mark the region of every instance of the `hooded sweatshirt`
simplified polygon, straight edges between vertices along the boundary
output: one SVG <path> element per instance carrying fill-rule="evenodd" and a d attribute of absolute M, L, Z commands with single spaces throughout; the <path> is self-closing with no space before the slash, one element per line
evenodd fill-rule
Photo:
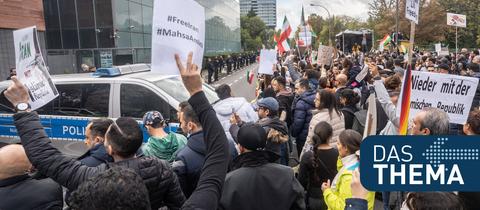
<path fill-rule="evenodd" d="M 166 160 L 171 163 L 174 161 L 177 154 L 187 143 L 187 140 L 185 136 L 171 132 L 166 137 L 162 138 L 152 136 L 149 138 L 147 143 L 143 146 L 142 150 L 146 156 L 154 156 L 160 159 Z"/>
<path fill-rule="evenodd" d="M 229 129 L 231 125 L 230 123 L 230 119 L 233 113 L 238 114 L 243 121 L 248 123 L 249 122 L 256 122 L 258 119 L 258 115 L 253 108 L 250 103 L 247 102 L 245 98 L 239 97 L 231 97 L 219 101 L 213 105 L 213 107 L 217 114 L 217 117 L 222 125 L 224 132 L 229 133 Z M 229 134 L 226 136 L 229 137 Z"/>

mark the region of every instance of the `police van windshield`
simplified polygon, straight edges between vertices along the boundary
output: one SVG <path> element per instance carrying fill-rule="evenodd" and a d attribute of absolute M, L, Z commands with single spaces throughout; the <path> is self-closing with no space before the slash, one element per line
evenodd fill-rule
<path fill-rule="evenodd" d="M 183 84 L 178 77 L 174 77 L 170 78 L 164 79 L 157 81 L 153 83 L 168 94 L 168 95 L 173 96 L 180 102 L 187 101 L 190 97 L 187 90 L 186 89 Z M 209 86 L 205 85 L 203 85 L 203 90 L 206 95 L 207 98 L 211 104 L 215 102 L 219 99 L 217 95 L 213 89 Z"/>

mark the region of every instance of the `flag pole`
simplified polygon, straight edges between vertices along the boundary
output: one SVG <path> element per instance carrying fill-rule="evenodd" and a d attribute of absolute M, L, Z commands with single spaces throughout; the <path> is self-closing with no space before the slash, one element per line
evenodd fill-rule
<path fill-rule="evenodd" d="M 410 46 L 408 60 L 409 65 L 414 65 L 412 64 L 413 52 L 415 36 L 415 32 L 416 26 L 415 22 L 411 21 L 410 39 Z"/>
<path fill-rule="evenodd" d="M 455 26 L 456 30 L 456 54 L 455 59 L 456 57 L 456 63 L 458 63 L 458 26 Z"/>
<path fill-rule="evenodd" d="M 414 65 L 412 61 L 415 36 L 415 29 L 416 25 L 414 21 L 411 21 L 410 39 L 410 43 L 408 59 L 408 66 L 407 70 L 405 74 L 402 94 L 401 99 L 402 100 L 401 107 L 400 121 L 399 132 L 400 135 L 407 135 L 408 129 L 408 125 L 410 109 L 410 104 L 411 82 L 411 73 Z"/>

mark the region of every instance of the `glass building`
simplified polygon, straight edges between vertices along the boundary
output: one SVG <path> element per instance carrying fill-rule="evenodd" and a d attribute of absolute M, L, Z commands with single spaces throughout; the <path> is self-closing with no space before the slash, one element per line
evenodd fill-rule
<path fill-rule="evenodd" d="M 43 0 L 46 31 L 47 61 L 52 73 L 71 73 L 80 71 L 82 64 L 98 67 L 108 67 L 112 65 L 119 65 L 137 63 L 150 63 L 153 8 L 154 0 Z M 238 0 L 196 0 L 205 8 L 206 16 L 206 38 L 205 55 L 209 56 L 232 53 L 240 51 L 240 8 Z"/>
<path fill-rule="evenodd" d="M 240 5 L 241 15 L 246 15 L 252 10 L 263 20 L 268 27 L 275 28 L 276 26 L 276 0 L 240 0 Z"/>

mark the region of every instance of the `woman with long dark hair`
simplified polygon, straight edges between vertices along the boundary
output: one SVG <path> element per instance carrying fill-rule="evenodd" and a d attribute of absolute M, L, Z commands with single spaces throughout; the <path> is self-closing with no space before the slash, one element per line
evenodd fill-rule
<path fill-rule="evenodd" d="M 340 95 L 340 104 L 341 102 L 343 108 L 341 110 L 345 120 L 345 129 L 352 129 L 354 122 L 355 116 L 355 112 L 359 111 L 357 105 L 360 101 L 360 96 L 354 91 L 351 89 L 347 88 L 343 90 L 342 91 Z"/>
<path fill-rule="evenodd" d="M 316 110 L 312 111 L 313 116 L 310 122 L 309 129 L 307 137 L 306 142 L 303 148 L 302 154 L 313 149 L 314 145 L 312 139 L 314 133 L 314 129 L 316 125 L 320 122 L 324 121 L 329 123 L 332 127 L 333 131 L 333 135 L 329 143 L 331 146 L 335 147 L 339 135 L 345 128 L 343 116 L 337 105 L 337 101 L 334 93 L 327 89 L 322 89 L 317 92 L 315 100 L 315 104 Z"/>
<path fill-rule="evenodd" d="M 320 122 L 315 127 L 312 139 L 314 146 L 313 151 L 307 151 L 303 156 L 300 162 L 299 173 L 298 179 L 307 192 L 307 207 L 311 210 L 323 210 L 327 209 L 321 189 L 322 183 L 333 179 L 337 173 L 337 169 L 336 165 L 339 154 L 337 150 L 329 145 L 329 141 L 333 134 L 333 130 L 330 124 L 326 122 Z"/>

